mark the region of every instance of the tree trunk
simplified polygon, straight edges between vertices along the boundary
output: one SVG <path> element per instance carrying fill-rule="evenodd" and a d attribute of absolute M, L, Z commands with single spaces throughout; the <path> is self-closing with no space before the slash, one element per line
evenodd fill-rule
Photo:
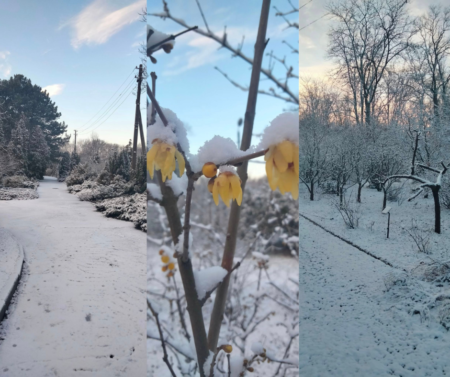
<path fill-rule="evenodd" d="M 314 181 L 311 182 L 310 195 L 310 200 L 313 201 L 314 201 Z"/>
<path fill-rule="evenodd" d="M 342 209 L 343 203 L 343 187 L 339 187 L 338 189 L 338 193 L 340 202 L 340 206 Z"/>
<path fill-rule="evenodd" d="M 357 199 L 357 202 L 360 203 L 361 203 L 361 198 L 362 184 L 360 183 L 358 183 Z"/>
<path fill-rule="evenodd" d="M 441 213 L 440 209 L 439 192 L 440 186 L 438 186 L 431 189 L 432 191 L 435 207 L 435 232 L 439 234 L 441 233 Z"/>
<path fill-rule="evenodd" d="M 364 101 L 366 102 L 365 107 L 365 121 L 366 125 L 370 125 L 371 121 L 371 106 L 370 102 L 367 101 L 367 99 Z"/>
<path fill-rule="evenodd" d="M 241 144 L 241 150 L 246 150 L 250 147 L 251 143 L 260 78 L 261 69 L 264 52 L 267 43 L 266 36 L 270 6 L 270 0 L 263 0 L 254 55 L 254 60 L 252 70 L 250 83 Z M 208 347 L 212 352 L 216 352 L 220 333 L 221 326 L 224 315 L 226 300 L 228 293 L 228 288 L 231 275 L 227 275 L 217 289 L 208 333 Z M 237 205 L 236 201 L 232 201 L 228 224 L 227 236 L 225 243 L 221 266 L 229 272 L 233 266 L 239 220 L 241 207 Z M 248 161 L 246 161 L 236 170 L 242 181 L 242 192 L 244 193 L 247 174 Z"/>
<path fill-rule="evenodd" d="M 383 184 L 382 188 L 383 192 L 383 204 L 382 209 L 383 211 L 386 207 L 387 203 L 387 192 Z"/>

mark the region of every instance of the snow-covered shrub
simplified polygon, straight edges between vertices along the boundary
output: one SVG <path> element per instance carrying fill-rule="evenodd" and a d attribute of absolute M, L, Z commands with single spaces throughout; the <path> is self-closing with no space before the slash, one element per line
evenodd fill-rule
<path fill-rule="evenodd" d="M 71 171 L 70 175 L 66 178 L 65 182 L 68 187 L 70 186 L 82 184 L 84 181 L 89 180 L 93 178 L 95 178 L 95 173 L 92 172 L 88 165 L 89 164 L 79 164 Z"/>
<path fill-rule="evenodd" d="M 407 231 L 408 234 L 413 241 L 419 253 L 431 254 L 430 241 L 430 235 L 431 237 L 430 231 L 420 229 L 417 225 L 413 219 L 412 221 L 412 225 Z"/>
<path fill-rule="evenodd" d="M 387 200 L 391 202 L 398 202 L 403 199 L 402 197 L 403 185 L 402 185 L 399 183 L 394 183 L 393 185 L 386 190 L 387 194 Z"/>
<path fill-rule="evenodd" d="M 359 210 L 358 206 L 350 201 L 350 196 L 343 194 L 342 201 L 335 201 L 333 204 L 338 211 L 342 218 L 346 226 L 350 229 L 354 229 L 358 228 L 359 224 L 360 215 L 359 214 Z"/>
<path fill-rule="evenodd" d="M 4 187 L 15 188 L 36 188 L 34 187 L 38 185 L 37 184 L 25 176 L 13 175 L 15 176 L 5 177 L 2 179 L 2 183 Z"/>
<path fill-rule="evenodd" d="M 102 200 L 95 203 L 96 211 L 103 212 L 106 217 L 109 217 L 132 222 L 136 228 L 146 232 L 147 230 L 147 206 L 145 194 L 136 194 L 132 195 L 122 196 Z"/>
<path fill-rule="evenodd" d="M 100 185 L 107 185 L 111 184 L 111 182 L 114 176 L 109 172 L 105 170 L 98 175 L 96 182 Z"/>

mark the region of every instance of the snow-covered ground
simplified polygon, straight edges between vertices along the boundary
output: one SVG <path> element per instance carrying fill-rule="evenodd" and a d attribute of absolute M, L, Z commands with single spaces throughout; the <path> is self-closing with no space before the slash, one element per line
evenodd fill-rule
<path fill-rule="evenodd" d="M 131 223 L 106 218 L 95 210 L 91 203 L 81 201 L 66 191 L 66 185 L 46 176 L 38 188 L 39 199 L 31 201 L 9 201 L 0 203 L 0 226 L 9 230 L 24 247 L 26 264 L 24 273 L 7 319 L 0 326 L 0 373 L 1 377 L 88 376 L 144 376 L 146 372 L 145 299 L 145 271 L 146 261 L 145 236 L 142 232 L 136 231 Z"/>
<path fill-rule="evenodd" d="M 407 231 L 411 226 L 411 219 L 415 219 L 418 227 L 424 231 L 433 227 L 433 199 L 416 198 L 416 203 L 388 203 L 392 210 L 390 239 L 386 239 L 387 216 L 381 214 L 382 194 L 374 190 L 364 188 L 362 196 L 362 205 L 354 205 L 359 215 L 359 226 L 355 229 L 348 229 L 332 203 L 336 198 L 332 195 L 319 195 L 317 201 L 310 202 L 305 191 L 300 193 L 300 212 L 335 233 L 396 266 L 391 267 L 342 241 L 301 217 L 300 227 L 300 375 L 313 377 L 332 376 L 401 376 L 405 377 L 440 376 L 450 375 L 450 360 L 447 355 L 450 344 L 450 334 L 447 330 L 450 319 L 450 284 L 444 281 L 430 281 L 413 269 L 421 260 L 430 261 L 429 257 L 418 253 Z M 436 260 L 448 261 L 450 252 L 450 212 L 443 209 L 442 216 L 443 233 L 439 235 L 430 232 L 431 257 Z"/>
<path fill-rule="evenodd" d="M 318 194 L 315 201 L 310 201 L 305 190 L 300 192 L 300 213 L 319 223 L 326 228 L 353 242 L 359 246 L 390 262 L 395 266 L 407 269 L 417 265 L 422 259 L 427 259 L 425 254 L 418 252 L 414 242 L 408 234 L 412 226 L 412 221 L 421 230 L 430 237 L 429 246 L 431 257 L 440 260 L 450 260 L 450 211 L 442 207 L 441 214 L 441 234 L 434 233 L 434 205 L 431 193 L 428 199 L 418 198 L 411 202 L 404 199 L 409 197 L 408 192 L 402 193 L 403 199 L 398 202 L 387 202 L 387 206 L 391 206 L 390 233 L 389 239 L 386 238 L 388 216 L 381 213 L 383 197 L 382 193 L 374 189 L 364 188 L 362 192 L 362 204 L 357 204 L 355 198 L 355 190 L 349 189 L 348 196 L 350 205 L 355 210 L 359 225 L 356 229 L 349 229 L 345 224 L 340 214 L 333 204 L 339 200 L 338 196 L 327 194 Z"/>

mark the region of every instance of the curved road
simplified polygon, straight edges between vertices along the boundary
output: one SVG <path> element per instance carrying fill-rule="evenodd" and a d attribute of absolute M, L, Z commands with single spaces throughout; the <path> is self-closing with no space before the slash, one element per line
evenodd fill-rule
<path fill-rule="evenodd" d="M 450 333 L 445 331 L 437 322 L 421 322 L 419 315 L 412 315 L 407 312 L 412 308 L 404 304 L 420 300 L 420 292 L 407 286 L 399 288 L 402 295 L 397 297 L 385 292 L 384 279 L 391 274 L 403 273 L 356 249 L 300 217 L 300 340 L 300 376 L 317 377 L 371 377 L 392 376 L 405 377 L 448 376 L 450 372 L 450 360 L 448 356 L 450 341 Z"/>
<path fill-rule="evenodd" d="M 66 184 L 57 182 L 54 178 L 46 177 L 39 187 L 39 199 L 19 201 L 0 202 L 0 226 L 9 230 L 24 247 L 26 265 L 18 293 L 8 318 L 2 324 L 0 346 L 0 376 L 5 377 L 87 376 L 104 377 L 123 376 L 132 377 L 146 376 L 146 303 L 145 298 L 146 276 L 146 238 L 144 233 L 136 230 L 131 223 L 107 218 L 97 212 L 91 203 L 79 201 L 77 197 L 66 192 Z"/>

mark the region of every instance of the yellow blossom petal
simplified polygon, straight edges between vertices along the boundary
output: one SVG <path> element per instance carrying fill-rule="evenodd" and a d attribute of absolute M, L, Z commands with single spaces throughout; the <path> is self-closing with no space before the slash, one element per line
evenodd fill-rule
<path fill-rule="evenodd" d="M 212 191 L 214 201 L 217 207 L 219 203 L 219 185 L 216 178 L 216 182 L 215 180 Z"/>
<path fill-rule="evenodd" d="M 294 149 L 294 145 L 291 141 L 287 140 L 284 141 L 277 145 L 277 148 L 282 154 L 287 163 L 289 163 L 293 162 Z"/>
<path fill-rule="evenodd" d="M 288 163 L 285 159 L 278 146 L 277 146 L 274 152 L 274 162 L 277 169 L 282 173 L 286 171 L 288 167 Z"/>
<path fill-rule="evenodd" d="M 178 162 L 179 171 L 180 177 L 184 174 L 185 168 L 185 160 L 182 154 L 177 150 L 175 152 L 175 156 Z"/>

